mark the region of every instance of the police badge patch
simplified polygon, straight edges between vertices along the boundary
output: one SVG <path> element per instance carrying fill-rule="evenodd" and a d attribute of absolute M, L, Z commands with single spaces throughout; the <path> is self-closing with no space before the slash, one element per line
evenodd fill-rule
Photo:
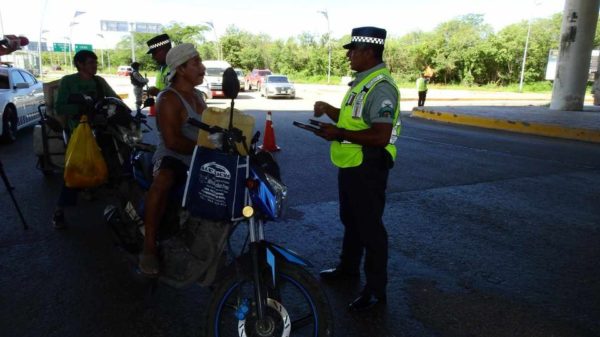
<path fill-rule="evenodd" d="M 394 112 L 394 108 L 392 102 L 389 100 L 384 100 L 382 103 L 380 108 L 378 112 L 379 117 L 388 118 L 393 118 Z"/>

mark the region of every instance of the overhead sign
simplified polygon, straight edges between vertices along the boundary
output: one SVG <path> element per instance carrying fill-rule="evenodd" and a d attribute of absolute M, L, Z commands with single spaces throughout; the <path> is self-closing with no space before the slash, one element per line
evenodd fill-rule
<path fill-rule="evenodd" d="M 100 22 L 102 31 L 127 32 L 152 33 L 161 33 L 163 28 L 161 24 L 155 23 L 134 22 L 120 21 L 101 20 Z"/>
<path fill-rule="evenodd" d="M 75 49 L 74 47 L 75 52 L 77 52 L 81 50 L 86 50 L 93 51 L 93 48 L 91 44 L 75 44 Z"/>
<path fill-rule="evenodd" d="M 153 23 L 147 23 L 135 22 L 134 25 L 134 29 L 132 29 L 136 32 L 143 33 L 153 33 L 157 34 L 162 32 L 162 26 L 161 24 Z"/>
<path fill-rule="evenodd" d="M 128 32 L 129 30 L 129 23 L 125 21 L 115 21 L 101 20 L 100 23 L 102 32 L 103 31 L 109 31 L 124 32 Z"/>
<path fill-rule="evenodd" d="M 53 43 L 53 51 L 56 52 L 69 52 L 70 46 L 69 44 L 65 42 L 59 43 L 55 43 L 57 42 Z"/>

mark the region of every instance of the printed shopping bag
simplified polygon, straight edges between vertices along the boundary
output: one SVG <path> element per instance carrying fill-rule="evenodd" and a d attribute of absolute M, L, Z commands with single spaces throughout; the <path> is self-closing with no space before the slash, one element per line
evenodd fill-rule
<path fill-rule="evenodd" d="M 234 220 L 242 218 L 242 209 L 244 205 L 246 190 L 245 181 L 249 173 L 249 167 L 248 156 L 241 156 L 224 153 L 216 150 L 196 146 L 188 176 L 182 205 L 194 216 L 214 220 Z"/>

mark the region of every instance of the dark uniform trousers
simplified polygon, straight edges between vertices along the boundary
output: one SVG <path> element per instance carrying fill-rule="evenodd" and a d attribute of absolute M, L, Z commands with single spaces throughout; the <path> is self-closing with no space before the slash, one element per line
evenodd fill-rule
<path fill-rule="evenodd" d="M 418 91 L 418 106 L 424 106 L 426 98 L 427 92 L 428 91 Z"/>
<path fill-rule="evenodd" d="M 340 216 L 345 229 L 340 263 L 339 267 L 353 273 L 358 273 L 363 253 L 365 253 L 364 271 L 366 276 L 366 285 L 364 290 L 376 296 L 385 295 L 387 279 L 388 241 L 387 233 L 382 220 L 385 204 L 385 193 L 389 171 L 393 163 L 390 154 L 383 148 L 371 148 L 363 147 L 364 158 L 362 164 L 356 167 L 348 168 L 340 168 L 338 176 L 340 208 Z"/>

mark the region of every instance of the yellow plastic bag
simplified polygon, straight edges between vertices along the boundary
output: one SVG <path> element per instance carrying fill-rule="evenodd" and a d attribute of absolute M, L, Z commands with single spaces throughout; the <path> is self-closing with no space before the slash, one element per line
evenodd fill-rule
<path fill-rule="evenodd" d="M 86 116 L 82 116 L 79 124 L 75 129 L 69 141 L 66 152 L 65 161 L 64 179 L 67 187 L 76 188 L 88 188 L 98 186 L 105 182 L 108 176 L 107 166 L 93 135 Z"/>

